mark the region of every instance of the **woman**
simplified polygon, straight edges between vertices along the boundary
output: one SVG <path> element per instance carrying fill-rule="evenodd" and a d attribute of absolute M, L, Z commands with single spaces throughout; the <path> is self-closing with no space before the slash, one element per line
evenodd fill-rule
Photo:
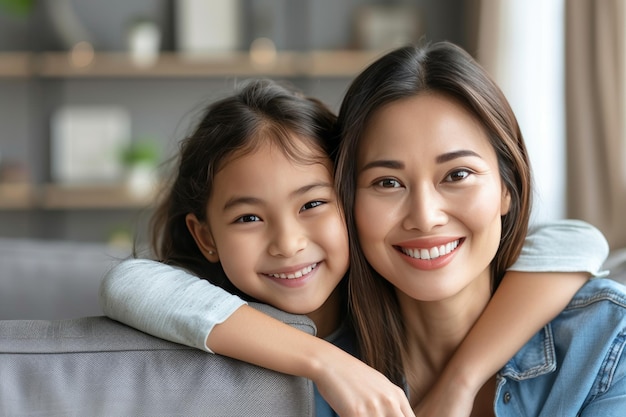
<path fill-rule="evenodd" d="M 349 283 L 352 306 L 364 360 L 407 390 L 413 407 L 417 405 L 444 371 L 450 358 L 482 314 L 505 271 L 518 257 L 526 234 L 530 215 L 531 185 L 530 163 L 519 127 L 506 98 L 484 70 L 465 51 L 447 42 L 421 47 L 404 47 L 388 53 L 361 73 L 351 85 L 341 106 L 339 121 L 342 137 L 336 180 L 349 229 L 352 258 Z M 626 342 L 626 291 L 612 280 L 594 279 L 579 291 L 568 308 L 525 345 L 509 363 L 485 383 L 476 395 L 472 415 L 619 415 L 626 405 L 626 363 L 622 359 Z M 549 271 L 553 265 L 543 265 Z"/>

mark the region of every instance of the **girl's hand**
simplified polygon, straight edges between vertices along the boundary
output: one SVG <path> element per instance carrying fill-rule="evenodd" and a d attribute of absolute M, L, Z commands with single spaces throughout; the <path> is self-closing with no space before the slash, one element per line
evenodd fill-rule
<path fill-rule="evenodd" d="M 337 349 L 334 355 L 325 354 L 321 359 L 314 380 L 321 394 L 334 410 L 342 417 L 379 416 L 392 416 L 413 417 L 414 415 L 404 391 L 399 387 L 392 383 L 382 374 L 359 360 L 344 352 Z"/>

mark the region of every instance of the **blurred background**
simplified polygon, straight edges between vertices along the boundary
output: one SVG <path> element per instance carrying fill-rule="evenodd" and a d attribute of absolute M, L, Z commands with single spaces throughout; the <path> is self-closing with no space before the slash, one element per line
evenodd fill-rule
<path fill-rule="evenodd" d="M 465 48 L 487 68 L 507 95 L 518 117 L 531 154 L 536 185 L 533 221 L 570 217 L 586 220 L 603 230 L 615 252 L 626 246 L 625 74 L 625 0 L 132 0 L 0 0 L 0 277 L 28 275 L 32 277 L 58 268 L 61 277 L 78 258 L 89 259 L 95 283 L 109 263 L 128 255 L 134 239 L 143 242 L 152 202 L 158 197 L 158 186 L 168 174 L 165 162 L 176 153 L 178 141 L 189 131 L 204 105 L 229 93 L 239 80 L 262 77 L 288 81 L 337 110 L 349 82 L 360 70 L 390 48 L 411 42 L 449 40 Z M 0 304 L 21 299 L 7 295 L 7 284 L 0 282 Z M 38 258 L 41 264 L 26 273 L 23 264 Z M 55 265 L 42 263 L 41 259 L 54 259 Z"/>

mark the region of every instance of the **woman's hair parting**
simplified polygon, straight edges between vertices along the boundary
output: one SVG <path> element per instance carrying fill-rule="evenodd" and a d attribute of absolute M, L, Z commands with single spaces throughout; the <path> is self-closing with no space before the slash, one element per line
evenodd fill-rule
<path fill-rule="evenodd" d="M 421 46 L 408 46 L 399 48 L 385 55 L 372 64 L 355 79 L 349 88 L 339 113 L 338 124 L 341 142 L 337 163 L 336 183 L 345 214 L 350 236 L 351 266 L 349 283 L 352 307 L 359 333 L 363 358 L 399 385 L 402 380 L 401 351 L 403 327 L 393 286 L 377 274 L 366 260 L 359 246 L 353 213 L 356 189 L 356 157 L 359 144 L 371 115 L 386 104 L 426 92 L 446 95 L 464 105 L 483 126 L 489 140 L 496 152 L 502 181 L 511 196 L 511 209 L 502 219 L 502 235 L 499 249 L 492 263 L 492 287 L 497 287 L 507 267 L 511 265 L 519 254 L 527 231 L 531 201 L 531 175 L 527 152 L 517 120 L 504 95 L 485 70 L 464 50 L 447 41 Z M 390 352 L 390 355 L 377 355 L 378 352 Z"/>
<path fill-rule="evenodd" d="M 321 163 L 324 156 L 334 155 L 337 144 L 336 135 L 336 116 L 320 101 L 303 95 L 298 91 L 270 80 L 255 80 L 242 83 L 232 95 L 210 104 L 191 134 L 180 142 L 175 175 L 162 201 L 157 207 L 151 220 L 151 247 L 155 257 L 162 262 L 186 268 L 201 277 L 210 277 L 213 283 L 241 295 L 226 278 L 219 263 L 211 263 L 202 255 L 186 225 L 186 214 L 193 213 L 199 221 L 206 221 L 206 208 L 211 195 L 215 176 L 224 165 L 236 158 L 249 154 L 265 143 L 271 143 L 295 161 L 301 163 Z M 311 148 L 320 152 L 310 152 Z M 303 141 L 307 146 L 301 146 Z"/>

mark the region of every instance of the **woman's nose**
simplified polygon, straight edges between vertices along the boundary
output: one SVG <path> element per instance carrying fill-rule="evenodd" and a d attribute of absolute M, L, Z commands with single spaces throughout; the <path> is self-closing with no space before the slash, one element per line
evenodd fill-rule
<path fill-rule="evenodd" d="M 408 230 L 418 230 L 424 232 L 428 232 L 438 226 L 445 224 L 448 220 L 448 216 L 445 209 L 445 201 L 434 185 L 428 184 L 413 188 L 410 192 L 408 197 L 405 201 L 405 214 L 403 224 L 404 228 Z"/>

